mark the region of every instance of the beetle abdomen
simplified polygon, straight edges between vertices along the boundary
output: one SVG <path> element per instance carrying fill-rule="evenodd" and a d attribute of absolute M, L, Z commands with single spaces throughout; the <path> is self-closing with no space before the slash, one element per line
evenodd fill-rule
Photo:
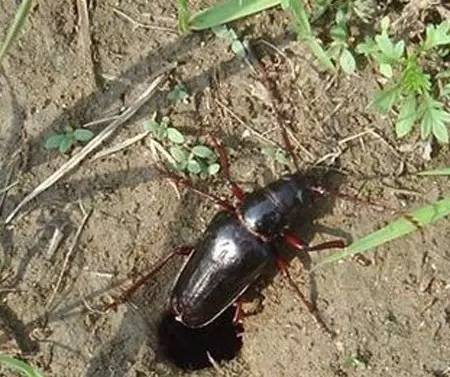
<path fill-rule="evenodd" d="M 267 264 L 272 261 L 271 244 L 265 243 L 246 229 L 238 219 L 227 213 L 221 212 L 214 217 L 207 230 L 203 239 L 187 262 L 175 284 L 171 299 L 171 306 L 180 321 L 189 327 L 201 327 L 207 325 L 219 315 L 239 297 L 247 287 L 257 279 Z"/>

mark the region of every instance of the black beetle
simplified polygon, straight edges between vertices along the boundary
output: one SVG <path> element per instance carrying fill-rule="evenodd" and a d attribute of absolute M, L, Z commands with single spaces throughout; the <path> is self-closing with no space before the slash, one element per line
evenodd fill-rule
<path fill-rule="evenodd" d="M 198 328 L 208 325 L 236 301 L 244 292 L 261 274 L 268 264 L 275 263 L 285 274 L 301 299 L 318 323 L 328 330 L 317 314 L 315 306 L 309 302 L 290 278 L 284 262 L 275 250 L 274 244 L 281 240 L 301 251 L 318 250 L 346 246 L 342 240 L 331 241 L 310 247 L 288 231 L 288 217 L 294 210 L 300 214 L 307 208 L 311 206 L 316 198 L 325 195 L 323 189 L 309 185 L 305 177 L 299 173 L 286 176 L 253 193 L 245 193 L 230 178 L 227 156 L 224 149 L 218 141 L 213 138 L 213 143 L 219 153 L 222 169 L 238 202 L 237 206 L 212 194 L 203 192 L 191 186 L 189 181 L 170 173 L 164 173 L 179 184 L 185 186 L 210 199 L 223 208 L 212 220 L 196 247 L 182 246 L 175 249 L 156 265 L 152 271 L 137 281 L 122 297 L 119 301 L 123 301 L 150 278 L 169 260 L 176 255 L 190 255 L 180 272 L 173 288 L 170 300 L 170 308 L 178 321 L 191 328 Z M 235 318 L 239 317 L 240 305 L 238 304 Z"/>

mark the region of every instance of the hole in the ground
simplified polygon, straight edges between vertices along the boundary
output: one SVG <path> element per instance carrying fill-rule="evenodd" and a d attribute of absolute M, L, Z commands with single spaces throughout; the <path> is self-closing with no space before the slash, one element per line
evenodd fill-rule
<path fill-rule="evenodd" d="M 218 318 L 210 324 L 202 328 L 192 329 L 187 327 L 175 320 L 174 316 L 169 313 L 165 313 L 160 323 L 158 331 L 159 345 L 164 357 L 181 369 L 190 370 L 196 370 L 206 368 L 212 366 L 208 353 L 212 359 L 218 362 L 225 360 L 231 360 L 237 355 L 242 346 L 242 339 L 240 335 L 243 331 L 243 326 L 233 323 L 233 319 L 235 311 L 234 307 L 230 307 Z"/>

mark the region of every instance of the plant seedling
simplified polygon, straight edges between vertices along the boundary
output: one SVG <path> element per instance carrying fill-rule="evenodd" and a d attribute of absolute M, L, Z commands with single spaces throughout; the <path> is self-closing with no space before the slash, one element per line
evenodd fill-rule
<path fill-rule="evenodd" d="M 211 28 L 212 32 L 219 38 L 224 39 L 228 44 L 233 52 L 238 56 L 242 58 L 246 56 L 247 52 L 246 51 L 248 47 L 248 42 L 246 41 L 241 42 L 238 37 L 233 28 L 229 28 L 229 27 L 225 25 L 222 25 Z"/>
<path fill-rule="evenodd" d="M 337 10 L 335 21 L 335 26 L 331 27 L 330 33 L 333 41 L 331 43 L 327 52 L 329 56 L 339 63 L 340 68 L 347 74 L 352 74 L 356 68 L 356 62 L 348 44 L 348 28 L 347 24 L 349 16 L 349 12 L 345 12 L 343 8 Z"/>
<path fill-rule="evenodd" d="M 64 133 L 50 135 L 45 142 L 45 148 L 49 150 L 54 149 L 58 149 L 62 153 L 67 153 L 75 142 L 87 142 L 93 138 L 94 134 L 93 132 L 87 129 L 79 128 L 74 128 L 69 125 L 66 128 Z"/>
<path fill-rule="evenodd" d="M 220 165 L 217 162 L 218 159 L 216 153 L 210 148 L 202 144 L 190 144 L 184 134 L 177 129 L 170 126 L 170 119 L 164 116 L 161 121 L 149 120 L 144 123 L 144 129 L 152 134 L 166 149 L 172 160 L 168 162 L 171 169 L 194 175 L 198 175 L 202 178 L 217 174 L 220 169 Z"/>
<path fill-rule="evenodd" d="M 388 114 L 394 108 L 398 109 L 398 113 L 395 128 L 396 134 L 398 138 L 404 137 L 412 131 L 414 124 L 419 123 L 422 139 L 428 139 L 433 136 L 441 143 L 449 143 L 448 130 L 446 124 L 450 122 L 450 114 L 446 109 L 443 100 L 450 90 L 446 85 L 439 95 L 435 79 L 424 68 L 433 57 L 449 56 L 450 34 L 450 21 L 445 21 L 438 25 L 427 25 L 424 41 L 417 45 L 412 45 L 407 49 L 404 41 L 394 42 L 388 32 L 390 19 L 384 18 L 381 23 L 381 33 L 372 38 L 367 38 L 365 42 L 358 45 L 357 51 L 375 62 L 381 75 L 383 75 L 387 82 L 382 90 L 376 94 L 373 104 L 380 112 Z"/>
<path fill-rule="evenodd" d="M 264 154 L 275 161 L 284 166 L 289 166 L 289 159 L 287 154 L 285 150 L 281 148 L 267 147 L 265 147 L 261 150 L 263 154 Z"/>
<path fill-rule="evenodd" d="M 187 99 L 189 96 L 186 86 L 182 83 L 175 85 L 175 86 L 170 92 L 168 95 L 168 99 L 173 102 L 181 102 Z"/>

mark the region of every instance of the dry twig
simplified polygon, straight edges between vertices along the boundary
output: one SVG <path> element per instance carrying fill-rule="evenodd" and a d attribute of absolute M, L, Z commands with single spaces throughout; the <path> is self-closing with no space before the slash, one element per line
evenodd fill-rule
<path fill-rule="evenodd" d="M 159 74 L 150 85 L 140 96 L 137 101 L 122 113 L 119 117 L 103 130 L 77 153 L 64 164 L 55 172 L 41 183 L 18 204 L 5 220 L 5 225 L 11 222 L 24 205 L 28 203 L 61 179 L 65 175 L 72 170 L 92 152 L 114 133 L 117 129 L 134 115 L 140 108 L 143 104 L 147 102 L 161 82 L 165 79 L 166 75 L 164 74 Z"/>
<path fill-rule="evenodd" d="M 67 253 L 64 260 L 62 268 L 55 287 L 45 308 L 49 308 L 52 304 L 56 295 L 58 292 L 67 269 L 68 264 L 77 245 L 81 234 L 92 212 L 92 209 L 87 213 L 81 203 L 79 205 L 82 212 L 84 216 L 82 222 L 78 228 L 73 240 L 72 244 Z"/>

